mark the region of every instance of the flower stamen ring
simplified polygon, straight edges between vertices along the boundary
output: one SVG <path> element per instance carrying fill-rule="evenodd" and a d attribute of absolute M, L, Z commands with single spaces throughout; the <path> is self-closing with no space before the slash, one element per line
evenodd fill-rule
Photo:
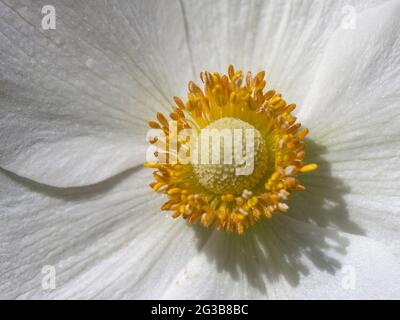
<path fill-rule="evenodd" d="M 157 113 L 157 121 L 149 121 L 149 127 L 163 131 L 163 138 L 150 138 L 150 143 L 166 151 L 154 153 L 157 161 L 146 162 L 145 166 L 155 169 L 154 174 L 155 181 L 150 185 L 155 191 L 166 194 L 169 200 L 161 206 L 162 210 L 174 211 L 173 218 L 181 216 L 192 224 L 198 220 L 202 225 L 240 234 L 262 217 L 271 218 L 274 213 L 286 212 L 289 208 L 286 202 L 291 192 L 306 190 L 297 178 L 299 174 L 317 169 L 317 164 L 305 164 L 305 146 L 304 139 L 308 133 L 308 128 L 302 128 L 292 113 L 296 106 L 292 104 L 287 105 L 280 94 L 273 90 L 266 91 L 265 71 L 261 71 L 254 76 L 249 72 L 244 76 L 241 70 L 235 71 L 232 65 L 228 67 L 228 76 L 217 73 L 202 72 L 200 76 L 204 86 L 203 90 L 192 82 L 189 82 L 189 93 L 185 104 L 179 97 L 174 97 L 175 104 L 169 118 L 174 121 L 175 130 L 171 131 L 172 125 L 163 114 Z M 186 155 L 190 156 L 191 162 L 183 161 L 170 151 L 173 144 Z M 180 139 L 181 134 L 189 129 L 195 133 L 193 139 Z M 210 136 L 209 132 L 218 132 L 217 139 L 207 140 Z M 219 162 L 210 161 L 214 154 L 218 155 Z M 208 161 L 202 161 L 205 155 Z"/>

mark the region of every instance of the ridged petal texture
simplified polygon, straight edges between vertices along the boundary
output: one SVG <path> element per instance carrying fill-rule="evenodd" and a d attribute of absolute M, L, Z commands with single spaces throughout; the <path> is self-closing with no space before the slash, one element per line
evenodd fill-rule
<path fill-rule="evenodd" d="M 57 15 L 57 29 L 46 31 L 41 28 L 41 9 L 48 2 L 1 0 L 0 9 L 0 298 L 226 298 L 329 298 L 400 298 L 399 237 L 400 144 L 399 105 L 400 80 L 399 1 L 354 1 L 355 29 L 343 28 L 342 21 L 348 13 L 347 1 L 73 1 L 52 1 Z M 298 103 L 298 120 L 309 128 L 308 161 L 318 163 L 319 169 L 304 179 L 307 192 L 293 196 L 288 213 L 256 226 L 241 237 L 189 226 L 182 221 L 174 221 L 159 211 L 162 200 L 146 185 L 151 181 L 149 171 L 142 169 L 146 148 L 146 121 L 158 111 L 169 110 L 172 96 L 183 95 L 187 83 L 203 70 L 224 70 L 231 63 L 245 70 L 266 69 L 269 85 L 284 93 L 287 101 Z M 56 269 L 56 290 L 43 290 L 41 270 L 47 264 Z M 346 285 L 348 276 L 353 276 L 354 287 Z"/>

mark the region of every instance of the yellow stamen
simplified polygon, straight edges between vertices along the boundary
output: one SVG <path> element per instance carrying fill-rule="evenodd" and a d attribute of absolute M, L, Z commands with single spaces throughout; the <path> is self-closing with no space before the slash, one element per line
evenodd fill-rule
<path fill-rule="evenodd" d="M 310 164 L 303 166 L 300 170 L 300 172 L 304 172 L 303 173 L 316 170 L 318 168 L 317 164 Z"/>
<path fill-rule="evenodd" d="M 305 164 L 305 138 L 309 132 L 307 128 L 302 128 L 291 113 L 296 108 L 295 104 L 287 104 L 282 95 L 271 89 L 264 92 L 266 84 L 264 71 L 259 72 L 253 77 L 250 72 L 244 73 L 230 65 L 226 76 L 218 73 L 202 72 L 200 76 L 204 86 L 203 90 L 191 80 L 188 85 L 188 94 L 186 102 L 174 96 L 175 104 L 169 118 L 175 121 L 177 132 L 173 132 L 167 117 L 160 113 L 156 114 L 156 121 L 148 121 L 151 129 L 160 129 L 165 137 L 149 139 L 153 145 L 167 150 L 154 152 L 159 162 L 146 162 L 144 165 L 155 170 L 154 176 L 155 182 L 149 185 L 157 192 L 166 194 L 168 200 L 160 209 L 173 211 L 172 217 L 176 218 L 182 216 L 190 225 L 197 221 L 204 226 L 241 234 L 255 222 L 263 217 L 272 218 L 273 214 L 290 210 L 286 202 L 293 190 L 303 192 L 305 188 L 298 179 L 299 174 L 316 170 L 317 164 Z M 211 129 L 234 131 L 251 129 L 254 133 L 254 147 L 253 151 L 254 167 L 250 174 L 237 175 L 235 171 L 241 165 L 234 161 L 230 163 L 199 163 L 167 162 L 176 158 L 168 148 L 184 129 L 193 129 L 198 137 L 205 131 Z M 192 156 L 195 152 L 200 150 L 199 140 L 183 139 L 178 141 L 177 148 Z M 239 154 L 246 152 L 243 147 Z"/>

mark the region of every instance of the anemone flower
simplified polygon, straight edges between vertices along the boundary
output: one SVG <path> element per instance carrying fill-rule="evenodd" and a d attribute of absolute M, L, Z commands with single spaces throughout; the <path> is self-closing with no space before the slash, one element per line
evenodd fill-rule
<path fill-rule="evenodd" d="M 1 248 L 0 293 L 1 298 L 39 299 L 144 298 L 223 299 L 400 298 L 399 229 L 400 151 L 400 37 L 400 1 L 102 1 L 52 1 L 50 8 L 44 1 L 2 0 L 0 4 L 0 167 Z M 156 163 L 146 163 L 156 171 L 143 167 L 149 147 L 146 137 L 149 127 L 162 128 L 169 113 L 183 123 L 185 111 L 192 114 L 200 128 L 210 122 L 206 115 L 221 113 L 223 126 L 243 126 L 242 119 L 253 119 L 261 134 L 267 134 L 260 123 L 274 123 L 280 138 L 269 142 L 296 152 L 273 155 L 285 165 L 265 179 L 266 196 L 249 189 L 255 187 L 228 176 L 228 189 L 218 171 L 197 170 L 197 177 L 207 177 L 201 183 L 220 196 L 202 198 L 208 207 L 189 207 L 195 195 L 183 193 L 183 188 L 194 188 L 193 176 L 181 175 L 179 182 L 166 179 L 180 175 L 172 167 L 162 168 Z M 260 116 L 239 116 L 233 111 L 215 111 L 219 102 L 228 100 L 247 110 L 266 108 Z M 231 186 L 240 186 L 243 196 L 226 192 Z M 266 175 L 267 170 L 262 160 L 255 165 Z M 225 205 L 229 217 L 218 214 Z M 299 122 L 308 129 L 300 132 Z"/>

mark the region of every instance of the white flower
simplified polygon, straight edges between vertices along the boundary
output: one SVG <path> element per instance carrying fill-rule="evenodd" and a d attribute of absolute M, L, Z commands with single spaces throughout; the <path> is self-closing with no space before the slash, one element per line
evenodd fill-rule
<path fill-rule="evenodd" d="M 399 2 L 367 1 L 350 2 L 341 1 L 125 1 L 89 2 L 52 1 L 56 11 L 56 30 L 43 30 L 41 8 L 36 1 L 0 2 L 0 218 L 0 297 L 5 298 L 288 298 L 400 298 L 400 201 L 399 197 L 400 181 L 400 79 Z M 145 158 L 147 122 L 158 111 L 167 112 L 174 96 L 183 96 L 188 80 L 197 80 L 200 70 L 225 70 L 230 63 L 244 70 L 266 70 L 269 85 L 284 93 L 286 100 L 298 103 L 298 119 L 311 130 L 307 161 L 319 163 L 319 171 L 302 178 L 308 190 L 291 198 L 289 211 L 270 220 L 258 223 L 241 237 L 186 224 L 183 220 L 172 220 L 158 208 L 164 199 L 150 189 L 151 171 L 142 167 Z M 55 289 L 43 286 L 43 266 L 54 266 Z"/>

